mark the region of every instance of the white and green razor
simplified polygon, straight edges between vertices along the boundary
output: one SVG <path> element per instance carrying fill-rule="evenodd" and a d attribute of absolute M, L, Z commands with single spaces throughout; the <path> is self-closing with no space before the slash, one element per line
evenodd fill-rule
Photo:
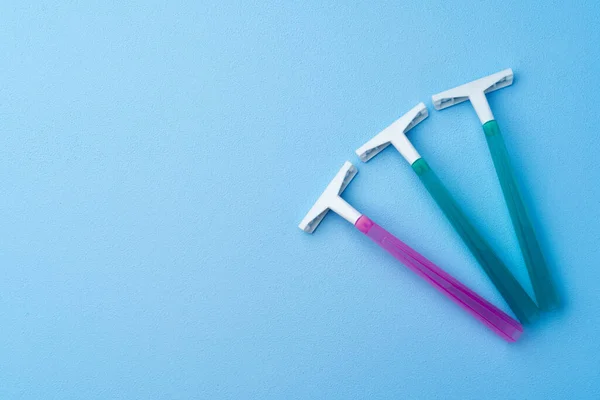
<path fill-rule="evenodd" d="M 526 207 L 522 198 L 508 155 L 507 149 L 486 97 L 487 93 L 513 84 L 513 69 L 506 69 L 499 72 L 432 96 L 434 107 L 438 110 L 469 100 L 474 108 L 482 124 L 488 146 L 503 193 L 528 271 L 538 304 L 539 309 L 547 311 L 559 307 L 559 298 L 537 238 Z"/>

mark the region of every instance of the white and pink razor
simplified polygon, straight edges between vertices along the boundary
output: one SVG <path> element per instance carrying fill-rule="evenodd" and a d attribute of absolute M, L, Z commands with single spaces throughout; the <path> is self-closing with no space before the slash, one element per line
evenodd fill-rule
<path fill-rule="evenodd" d="M 523 332 L 521 324 L 470 289 L 463 284 L 391 234 L 367 217 L 361 214 L 340 196 L 358 171 L 350 162 L 346 162 L 299 225 L 299 228 L 308 233 L 312 233 L 323 219 L 329 210 L 332 210 L 354 225 L 360 231 L 402 263 L 423 278 L 438 290 L 471 314 L 505 340 L 509 342 L 515 342 Z"/>

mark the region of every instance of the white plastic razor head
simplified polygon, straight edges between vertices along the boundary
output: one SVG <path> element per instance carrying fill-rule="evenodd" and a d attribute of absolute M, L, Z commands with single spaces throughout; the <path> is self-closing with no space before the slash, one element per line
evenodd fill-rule
<path fill-rule="evenodd" d="M 470 100 L 478 115 L 482 124 L 494 119 L 493 115 L 489 107 L 485 94 L 503 88 L 512 84 L 514 75 L 510 68 L 457 87 L 432 96 L 432 100 L 435 108 L 439 110 Z"/>
<path fill-rule="evenodd" d="M 332 210 L 353 224 L 360 218 L 361 214 L 340 197 L 341 194 L 358 172 L 357 168 L 353 166 L 350 162 L 346 161 L 342 167 L 304 218 L 299 225 L 299 228 L 308 233 L 314 232 L 329 210 Z"/>
<path fill-rule="evenodd" d="M 357 148 L 356 153 L 364 163 L 378 154 L 389 145 L 392 144 L 410 164 L 420 158 L 420 155 L 412 145 L 406 136 L 407 132 L 423 120 L 428 117 L 428 111 L 424 103 L 420 103 L 390 125 L 358 149 Z"/>

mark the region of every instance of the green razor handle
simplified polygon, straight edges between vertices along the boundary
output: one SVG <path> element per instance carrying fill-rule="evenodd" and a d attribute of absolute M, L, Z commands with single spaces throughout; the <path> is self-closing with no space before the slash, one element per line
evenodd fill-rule
<path fill-rule="evenodd" d="M 432 170 L 424 159 L 420 158 L 411 165 L 413 169 L 453 226 L 498 290 L 518 319 L 524 324 L 532 322 L 538 314 L 538 308 L 516 279 L 485 240 L 474 227 L 439 179 Z"/>
<path fill-rule="evenodd" d="M 532 284 L 539 308 L 546 311 L 559 307 L 559 298 L 538 241 L 514 175 L 509 159 L 507 149 L 499 129 L 498 124 L 494 119 L 482 125 L 495 168 L 518 240 Z"/>

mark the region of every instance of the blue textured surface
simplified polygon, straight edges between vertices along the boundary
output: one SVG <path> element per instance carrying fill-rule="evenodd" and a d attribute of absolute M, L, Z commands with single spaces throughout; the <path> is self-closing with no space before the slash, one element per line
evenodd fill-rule
<path fill-rule="evenodd" d="M 600 399 L 600 269 L 598 265 L 600 233 L 599 134 L 600 8 L 597 1 L 568 2 L 392 2 L 348 7 L 344 1 L 289 4 L 172 2 L 38 2 L 0 3 L 0 263 L 3 271 L 0 286 L 0 399 L 350 399 L 354 398 L 445 399 Z M 511 152 L 565 300 L 563 310 L 543 317 L 516 345 L 507 345 L 392 259 L 337 216 L 329 215 L 311 237 L 295 226 L 347 158 L 361 168 L 345 195 L 357 208 L 507 311 L 506 307 L 406 163 L 390 148 L 366 165 L 353 156 L 356 148 L 421 100 L 430 107 L 431 117 L 411 132 L 410 138 L 521 279 L 525 270 L 478 120 L 468 104 L 433 112 L 430 95 L 507 67 L 515 69 L 515 84 L 489 96 Z"/>

